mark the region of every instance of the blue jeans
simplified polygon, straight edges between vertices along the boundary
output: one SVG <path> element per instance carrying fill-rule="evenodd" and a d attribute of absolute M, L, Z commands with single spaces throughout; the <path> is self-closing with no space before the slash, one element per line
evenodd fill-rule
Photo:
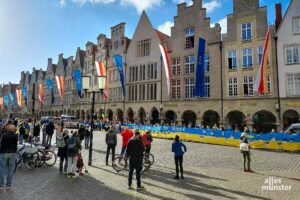
<path fill-rule="evenodd" d="M 24 136 L 23 135 L 19 135 L 19 144 L 22 145 L 23 143 Z"/>
<path fill-rule="evenodd" d="M 4 187 L 4 177 L 6 174 L 7 178 L 6 185 L 8 187 L 12 185 L 12 181 L 15 167 L 16 153 L 2 153 L 4 154 L 0 154 L 0 187 Z"/>

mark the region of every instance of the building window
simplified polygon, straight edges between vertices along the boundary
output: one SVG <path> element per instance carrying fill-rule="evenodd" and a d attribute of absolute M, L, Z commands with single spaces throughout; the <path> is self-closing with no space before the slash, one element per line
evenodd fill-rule
<path fill-rule="evenodd" d="M 266 93 L 261 94 L 263 95 L 271 95 L 271 90 L 272 86 L 271 81 L 271 77 L 269 74 L 267 77 L 267 84 L 268 92 Z"/>
<path fill-rule="evenodd" d="M 258 64 L 261 65 L 263 53 L 263 47 L 258 47 Z"/>
<path fill-rule="evenodd" d="M 188 78 L 186 79 L 185 80 L 185 97 L 186 99 L 190 99 L 194 97 L 194 78 Z"/>
<path fill-rule="evenodd" d="M 141 65 L 140 68 L 140 75 L 139 80 L 141 81 L 145 80 L 146 76 L 146 70 L 145 72 L 146 68 L 145 65 Z"/>
<path fill-rule="evenodd" d="M 149 100 L 156 100 L 157 98 L 157 85 L 156 83 L 154 84 L 147 84 L 147 95 L 146 99 Z"/>
<path fill-rule="evenodd" d="M 237 78 L 235 77 L 231 78 L 229 78 L 229 88 L 228 93 L 230 97 L 237 96 L 238 96 L 238 89 Z"/>
<path fill-rule="evenodd" d="M 147 40 L 142 40 L 137 42 L 137 57 L 141 57 L 148 56 L 150 55 L 151 45 L 151 39 L 145 39 Z"/>
<path fill-rule="evenodd" d="M 180 58 L 175 58 L 173 59 L 172 60 L 172 75 L 180 75 Z"/>
<path fill-rule="evenodd" d="M 300 34 L 300 17 L 296 18 L 294 18 L 293 21 L 293 30 L 294 34 Z"/>
<path fill-rule="evenodd" d="M 209 98 L 210 96 L 210 77 L 206 76 L 208 77 L 205 77 L 205 97 Z"/>
<path fill-rule="evenodd" d="M 145 85 L 140 85 L 139 88 L 139 100 L 143 101 L 144 99 L 145 101 Z"/>
<path fill-rule="evenodd" d="M 229 50 L 231 51 L 227 51 L 228 66 L 230 70 L 233 70 L 237 68 L 237 51 L 235 50 Z"/>
<path fill-rule="evenodd" d="M 185 58 L 185 74 L 193 74 L 195 70 L 195 60 L 194 56 L 188 56 L 186 57 Z"/>
<path fill-rule="evenodd" d="M 210 63 L 210 59 L 209 54 L 205 54 L 204 63 L 205 72 L 209 72 Z"/>
<path fill-rule="evenodd" d="M 180 80 L 172 80 L 172 98 L 175 99 L 180 99 Z"/>
<path fill-rule="evenodd" d="M 253 77 L 251 76 L 245 76 L 244 79 L 244 96 L 252 96 L 254 95 L 253 88 Z"/>
<path fill-rule="evenodd" d="M 242 23 L 241 26 L 241 32 L 242 40 L 244 41 L 251 40 L 252 38 L 252 24 L 250 23 Z"/>
<path fill-rule="evenodd" d="M 184 30 L 185 34 L 185 48 L 187 49 L 194 48 L 194 39 L 195 33 L 194 28 L 188 28 L 190 29 L 186 29 Z"/>
<path fill-rule="evenodd" d="M 242 50 L 243 54 L 243 67 L 246 68 L 252 67 L 252 65 L 253 59 L 252 61 L 253 55 L 252 56 L 253 51 L 252 53 L 252 48 L 245 48 Z"/>
<path fill-rule="evenodd" d="M 300 96 L 300 73 L 296 74 L 288 74 L 287 77 L 287 96 Z"/>
<path fill-rule="evenodd" d="M 299 59 L 300 45 L 291 45 L 286 47 L 285 46 L 286 58 L 286 63 L 288 64 L 292 64 L 299 63 Z"/>

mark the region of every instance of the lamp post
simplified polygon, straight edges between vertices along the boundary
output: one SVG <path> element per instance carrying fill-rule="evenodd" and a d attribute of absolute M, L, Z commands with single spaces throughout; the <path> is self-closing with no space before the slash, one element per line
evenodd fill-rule
<path fill-rule="evenodd" d="M 161 102 L 160 107 L 160 123 L 161 127 L 163 124 L 162 116 L 163 110 L 163 105 Z"/>
<path fill-rule="evenodd" d="M 88 165 L 91 166 L 92 164 L 92 158 L 93 140 L 93 132 L 94 124 L 95 106 L 95 94 L 98 93 L 102 94 L 105 87 L 106 80 L 106 76 L 97 76 L 98 82 L 98 88 L 96 89 L 92 86 L 90 84 L 92 76 L 82 76 L 82 87 L 86 94 L 87 93 L 91 93 L 92 94 L 92 98 L 91 117 L 91 132 L 90 137 L 89 154 Z"/>

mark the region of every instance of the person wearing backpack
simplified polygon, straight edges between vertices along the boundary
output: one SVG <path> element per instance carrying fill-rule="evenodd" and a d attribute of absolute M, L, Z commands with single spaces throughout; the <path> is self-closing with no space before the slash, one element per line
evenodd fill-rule
<path fill-rule="evenodd" d="M 77 131 L 75 131 L 70 138 L 68 138 L 66 143 L 67 147 L 67 154 L 68 166 L 67 168 L 68 178 L 70 178 L 73 176 L 75 176 L 76 167 L 77 159 L 79 152 L 80 149 L 81 151 L 81 143 L 79 138 L 78 135 Z"/>
<path fill-rule="evenodd" d="M 244 131 L 241 135 L 240 142 L 240 151 L 243 155 L 244 163 L 244 172 L 249 172 L 253 173 L 253 172 L 250 167 L 251 158 L 250 157 L 250 147 L 248 143 L 247 136 L 247 135 Z M 246 165 L 246 161 L 247 163 L 247 168 Z"/>
<path fill-rule="evenodd" d="M 67 151 L 68 149 L 66 144 L 68 139 L 69 139 L 69 134 L 68 130 L 64 130 L 63 134 L 60 136 L 58 136 L 56 140 L 56 144 L 58 148 L 58 152 L 57 156 L 60 158 L 59 169 L 59 173 L 62 174 L 64 169 L 64 173 L 67 173 L 67 169 L 68 165 L 67 160 Z"/>
<path fill-rule="evenodd" d="M 117 143 L 117 136 L 115 132 L 115 128 L 113 125 L 110 130 L 107 132 L 105 140 L 106 140 L 107 147 L 106 156 L 106 165 L 108 165 L 108 161 L 110 152 L 110 148 L 112 151 L 112 162 L 114 165 L 115 154 L 115 150 Z"/>

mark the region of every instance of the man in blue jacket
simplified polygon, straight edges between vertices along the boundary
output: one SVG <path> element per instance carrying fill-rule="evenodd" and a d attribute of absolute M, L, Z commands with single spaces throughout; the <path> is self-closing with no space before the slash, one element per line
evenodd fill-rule
<path fill-rule="evenodd" d="M 172 152 L 174 152 L 174 156 L 176 168 L 176 176 L 173 178 L 178 179 L 179 179 L 179 169 L 178 165 L 180 165 L 181 178 L 184 179 L 183 172 L 183 165 L 182 167 L 183 159 L 183 155 L 187 150 L 186 146 L 180 141 L 179 140 L 179 136 L 177 135 L 176 134 L 175 139 L 172 145 Z M 184 151 L 182 150 L 184 149 Z M 182 148 L 183 146 L 183 149 Z"/>

